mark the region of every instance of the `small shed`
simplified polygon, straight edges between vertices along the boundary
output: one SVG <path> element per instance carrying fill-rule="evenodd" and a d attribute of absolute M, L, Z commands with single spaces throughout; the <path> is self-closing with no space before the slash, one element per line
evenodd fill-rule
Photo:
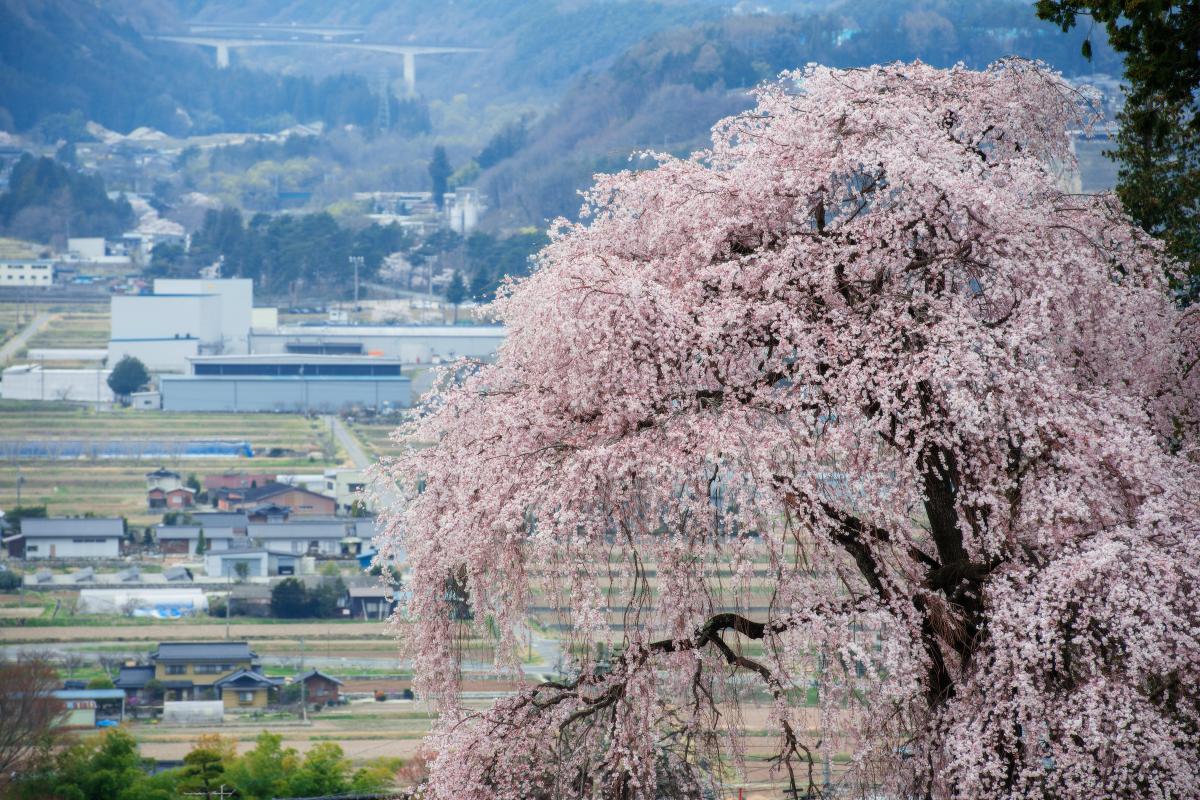
<path fill-rule="evenodd" d="M 53 692 L 53 696 L 64 704 L 68 715 L 66 725 L 73 727 L 94 727 L 102 721 L 110 720 L 120 723 L 124 718 L 126 694 L 122 689 L 64 689 Z"/>
<path fill-rule="evenodd" d="M 305 686 L 305 701 L 310 704 L 329 704 L 338 703 L 340 688 L 344 684 L 339 680 L 316 669 L 314 669 L 297 679 Z"/>

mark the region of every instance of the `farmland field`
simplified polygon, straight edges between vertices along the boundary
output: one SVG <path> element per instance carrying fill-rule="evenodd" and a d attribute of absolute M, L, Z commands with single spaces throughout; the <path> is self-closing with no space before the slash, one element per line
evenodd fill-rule
<path fill-rule="evenodd" d="M 53 403 L 0 401 L 0 438 L 6 442 L 54 442 L 75 441 L 98 442 L 178 442 L 202 440 L 248 441 L 255 454 L 254 458 L 159 458 L 44 460 L 24 458 L 18 461 L 6 455 L 0 473 L 0 509 L 15 506 L 18 469 L 22 479 L 21 498 L 23 505 L 46 505 L 50 515 L 78 515 L 90 512 L 100 516 L 125 515 L 132 524 L 145 525 L 158 520 L 145 509 L 145 473 L 163 465 L 186 474 L 202 475 L 233 469 L 295 473 L 315 472 L 344 463 L 344 453 L 337 447 L 321 419 L 289 414 L 155 413 L 120 408 L 105 412 Z"/>
<path fill-rule="evenodd" d="M 96 306 L 94 310 L 82 311 L 56 311 L 46 326 L 29 341 L 28 348 L 106 348 L 110 335 L 110 314 L 107 308 Z"/>

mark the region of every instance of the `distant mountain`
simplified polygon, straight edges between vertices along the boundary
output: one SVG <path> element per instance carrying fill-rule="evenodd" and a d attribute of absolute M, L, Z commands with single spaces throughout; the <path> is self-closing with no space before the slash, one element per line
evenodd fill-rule
<path fill-rule="evenodd" d="M 558 215 L 574 216 L 580 204 L 578 191 L 590 184 L 593 173 L 629 168 L 628 156 L 636 150 L 653 149 L 684 154 L 707 143 L 711 126 L 721 118 L 749 107 L 751 101 L 746 89 L 761 81 L 811 62 L 843 67 L 917 59 L 943 67 L 960 61 L 977 69 L 1009 54 L 1041 59 L 1071 76 L 1099 72 L 1120 73 L 1120 62 L 1103 40 L 1095 42 L 1093 63 L 1082 58 L 1079 48 L 1082 35 L 1067 35 L 1037 19 L 1030 4 L 1013 0 L 984 0 L 979 3 L 898 1 L 874 3 L 843 2 L 823 4 L 821 11 L 783 16 L 757 14 L 728 16 L 718 21 L 663 31 L 632 46 L 600 73 L 579 77 L 556 108 L 527 134 L 525 147 L 482 174 L 493 209 L 503 209 L 496 223 L 504 226 L 539 225 Z"/>
<path fill-rule="evenodd" d="M 60 117 L 80 111 L 83 117 L 124 133 L 143 125 L 178 134 L 234 130 L 277 130 L 302 121 L 372 123 L 377 104 L 367 79 L 359 75 L 332 75 L 322 80 L 242 69 L 220 70 L 201 54 L 187 48 L 146 39 L 133 25 L 155 29 L 180 25 L 175 6 L 165 0 L 124 0 L 103 5 L 87 0 L 0 0 L 0 130 L 25 130 L 48 123 L 55 131 L 82 128 L 77 124 L 64 125 Z"/>

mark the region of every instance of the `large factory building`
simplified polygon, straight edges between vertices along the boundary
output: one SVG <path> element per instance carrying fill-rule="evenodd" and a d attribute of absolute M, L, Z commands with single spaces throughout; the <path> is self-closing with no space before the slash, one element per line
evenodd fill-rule
<path fill-rule="evenodd" d="M 505 337 L 505 327 L 500 325 L 408 326 L 326 326 L 283 326 L 271 332 L 254 331 L 251 335 L 251 348 L 254 353 L 292 353 L 338 355 L 367 355 L 398 359 L 407 365 L 428 364 L 436 359 L 451 360 L 459 357 L 492 358 Z"/>
<path fill-rule="evenodd" d="M 383 408 L 408 407 L 411 403 L 411 381 L 401 374 L 401 360 L 392 358 L 293 354 L 258 354 L 230 356 L 202 356 L 189 359 L 189 375 L 161 375 L 160 384 L 163 411 L 197 411 L 330 413 L 354 407 Z"/>

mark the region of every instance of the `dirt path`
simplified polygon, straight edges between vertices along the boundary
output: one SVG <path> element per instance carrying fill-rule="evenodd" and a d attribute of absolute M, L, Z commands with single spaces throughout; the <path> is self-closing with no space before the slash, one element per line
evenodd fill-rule
<path fill-rule="evenodd" d="M 7 364 L 15 354 L 25 347 L 26 343 L 48 323 L 52 315 L 46 312 L 42 312 L 35 315 L 25 328 L 15 335 L 0 347 L 0 365 Z"/>

